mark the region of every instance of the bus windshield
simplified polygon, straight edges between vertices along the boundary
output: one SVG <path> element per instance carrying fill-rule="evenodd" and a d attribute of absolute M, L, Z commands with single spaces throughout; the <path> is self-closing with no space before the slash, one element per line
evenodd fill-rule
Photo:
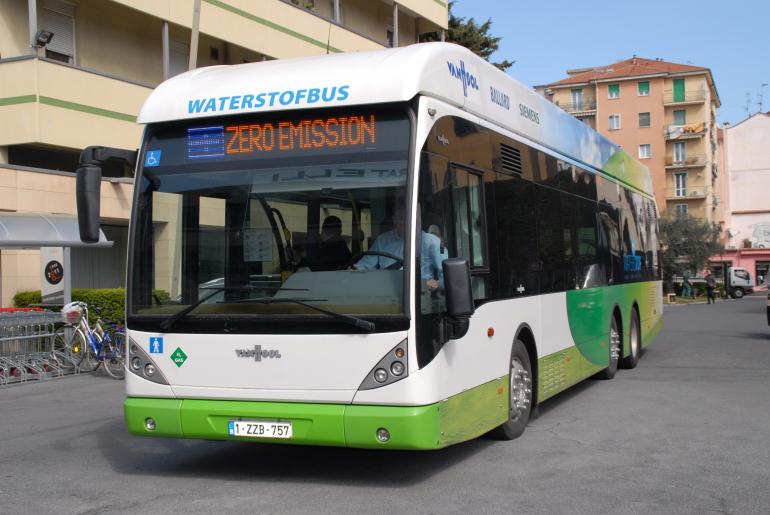
<path fill-rule="evenodd" d="M 355 329 L 356 324 L 344 324 L 345 319 L 404 319 L 404 275 L 409 270 L 403 260 L 404 244 L 410 235 L 404 222 L 410 131 L 409 119 L 403 109 L 363 107 L 329 111 L 307 111 L 169 124 L 150 128 L 140 162 L 131 241 L 129 320 L 148 330 L 169 329 L 162 321 L 174 316 L 174 330 L 189 331 L 238 319 L 253 332 L 256 325 L 296 332 L 319 331 L 297 321 Z"/>

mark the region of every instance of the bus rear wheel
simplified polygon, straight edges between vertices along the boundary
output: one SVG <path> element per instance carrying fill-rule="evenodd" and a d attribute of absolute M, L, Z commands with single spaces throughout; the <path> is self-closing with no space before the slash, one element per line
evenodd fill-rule
<path fill-rule="evenodd" d="M 629 334 L 629 355 L 623 358 L 621 362 L 621 367 L 628 369 L 632 369 L 636 367 L 638 363 L 641 351 L 641 339 L 639 317 L 638 312 L 634 309 L 632 309 L 631 324 Z"/>
<path fill-rule="evenodd" d="M 508 420 L 490 433 L 493 437 L 503 440 L 513 440 L 522 434 L 529 420 L 532 408 L 532 373 L 529 355 L 523 342 L 517 339 L 512 348 L 511 357 L 509 365 L 509 401 Z"/>

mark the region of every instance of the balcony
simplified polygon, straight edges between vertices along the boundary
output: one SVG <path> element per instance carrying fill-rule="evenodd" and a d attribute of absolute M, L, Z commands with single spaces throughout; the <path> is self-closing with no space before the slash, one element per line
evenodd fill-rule
<path fill-rule="evenodd" d="M 689 168 L 702 167 L 706 166 L 706 155 L 689 155 L 683 158 L 676 158 L 668 154 L 665 159 L 665 167 L 668 169 Z"/>
<path fill-rule="evenodd" d="M 702 122 L 698 123 L 693 123 L 681 125 L 669 125 L 664 128 L 664 136 L 666 140 L 678 140 L 693 139 L 703 137 L 706 133 L 706 124 Z"/>
<path fill-rule="evenodd" d="M 706 185 L 689 185 L 685 188 L 668 187 L 665 191 L 665 196 L 666 200 L 701 200 L 707 198 Z"/>
<path fill-rule="evenodd" d="M 663 100 L 664 106 L 675 106 L 693 104 L 700 104 L 706 102 L 706 90 L 686 91 L 683 96 L 679 96 L 675 98 L 673 90 L 665 90 Z"/>
<path fill-rule="evenodd" d="M 0 77 L 4 78 L 0 96 L 0 146 L 37 143 L 68 148 L 83 148 L 89 145 L 100 145 L 124 148 L 136 148 L 139 144 L 143 128 L 136 124 L 136 116 L 144 101 L 151 91 L 150 87 L 78 67 L 41 58 L 22 57 L 0 60 Z"/>
<path fill-rule="evenodd" d="M 592 116 L 596 114 L 596 100 L 586 100 L 578 103 L 563 103 L 556 100 L 555 104 L 565 111 L 577 117 L 584 116 Z"/>

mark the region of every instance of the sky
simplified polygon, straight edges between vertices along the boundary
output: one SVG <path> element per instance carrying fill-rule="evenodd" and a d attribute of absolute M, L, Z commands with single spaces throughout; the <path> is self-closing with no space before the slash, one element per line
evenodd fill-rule
<path fill-rule="evenodd" d="M 720 124 L 726 121 L 733 125 L 746 118 L 747 91 L 751 99 L 750 114 L 758 112 L 759 91 L 764 91 L 762 112 L 770 112 L 770 0 L 603 0 L 585 0 L 578 2 L 562 0 L 456 0 L 453 9 L 455 16 L 472 17 L 479 23 L 492 19 L 491 34 L 502 38 L 498 51 L 492 56 L 491 61 L 517 61 L 506 72 L 529 87 L 553 82 L 565 78 L 567 69 L 606 65 L 635 56 L 703 67 L 711 70 L 722 105 L 716 112 Z"/>

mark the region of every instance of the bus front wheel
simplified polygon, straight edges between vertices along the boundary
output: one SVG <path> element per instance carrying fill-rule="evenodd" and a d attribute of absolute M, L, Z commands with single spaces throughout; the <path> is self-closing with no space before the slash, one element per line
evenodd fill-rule
<path fill-rule="evenodd" d="M 511 440 L 521 436 L 529 420 L 532 408 L 532 373 L 529 355 L 523 342 L 517 339 L 513 345 L 509 367 L 509 401 L 508 420 L 490 433 L 493 437 L 503 440 Z"/>
<path fill-rule="evenodd" d="M 619 328 L 618 318 L 614 315 L 611 320 L 610 328 L 608 336 L 608 344 L 609 362 L 608 367 L 603 370 L 596 375 L 596 378 L 601 379 L 608 380 L 613 378 L 617 372 L 621 353 L 622 353 L 622 334 Z"/>

